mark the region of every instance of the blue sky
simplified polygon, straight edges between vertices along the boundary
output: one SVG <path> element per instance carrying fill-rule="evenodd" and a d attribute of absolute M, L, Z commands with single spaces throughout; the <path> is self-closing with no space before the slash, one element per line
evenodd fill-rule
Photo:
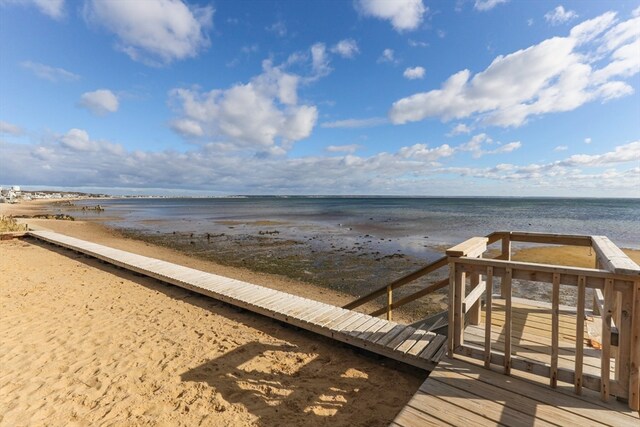
<path fill-rule="evenodd" d="M 237 194 L 328 194 L 640 197 L 640 1 L 372 0 L 326 1 L 0 0 L 0 184 L 98 190 L 111 193 L 210 195 Z"/>

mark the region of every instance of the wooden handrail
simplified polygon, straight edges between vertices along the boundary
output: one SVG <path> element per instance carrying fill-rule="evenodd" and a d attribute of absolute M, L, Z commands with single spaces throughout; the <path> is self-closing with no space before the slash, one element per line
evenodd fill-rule
<path fill-rule="evenodd" d="M 443 267 L 447 266 L 448 260 L 448 256 L 444 256 L 423 267 L 406 275 L 363 296 L 343 306 L 344 309 L 353 309 L 362 305 L 379 297 L 389 293 L 389 290 L 394 290 L 418 279 Z M 488 240 L 486 244 L 490 245 L 509 236 L 510 232 L 506 231 L 497 231 L 485 236 Z M 432 289 L 429 287 L 423 290 L 416 292 L 420 294 L 417 298 L 428 294 L 427 289 Z M 370 315 L 376 316 L 386 312 L 386 309 L 383 311 L 378 310 Z M 399 307 L 398 302 L 391 304 L 391 308 L 395 308 Z M 432 292 L 442 288 L 437 287 L 430 292 Z M 438 281 L 438 284 L 443 283 Z"/>
<path fill-rule="evenodd" d="M 506 375 L 513 369 L 524 370 L 549 377 L 551 387 L 556 387 L 558 380 L 574 382 L 575 393 L 580 394 L 584 388 L 600 391 L 602 400 L 608 400 L 610 395 L 628 401 L 630 408 L 637 411 L 640 406 L 640 368 L 640 281 L 634 267 L 623 259 L 619 263 L 625 268 L 615 269 L 607 264 L 607 270 L 571 267 L 459 256 L 451 256 L 450 261 L 450 301 L 449 352 L 452 356 L 460 353 L 484 360 L 486 367 L 496 362 L 503 366 Z M 512 333 L 511 321 L 512 317 L 512 279 L 526 280 L 541 283 L 545 286 L 552 286 L 551 365 L 533 361 L 525 361 L 512 357 L 511 351 Z M 602 320 L 602 344 L 600 376 L 583 373 L 586 288 L 598 290 Z M 559 343 L 559 290 L 561 284 L 577 287 L 577 298 L 575 342 L 575 364 L 572 370 L 558 367 Z M 465 316 L 468 309 L 461 301 L 475 301 L 484 290 L 487 303 L 484 350 L 464 343 Z M 500 277 L 505 293 L 504 355 L 492 353 L 491 344 L 491 323 L 492 285 L 494 277 Z M 465 297 L 465 274 L 487 278 L 485 287 L 478 286 Z M 621 320 L 618 332 L 618 350 L 612 353 L 612 324 L 616 316 Z M 615 358 L 615 375 L 610 372 L 611 358 Z M 621 254 L 608 248 L 608 254 Z"/>
<path fill-rule="evenodd" d="M 450 280 L 447 278 L 429 285 L 425 288 L 403 298 L 390 304 L 389 307 L 384 307 L 374 311 L 370 315 L 375 317 L 387 312 L 388 309 L 395 309 L 405 305 L 422 297 L 432 293 L 447 286 Z"/>
<path fill-rule="evenodd" d="M 423 267 L 396 280 L 387 285 L 381 287 L 368 294 L 357 299 L 343 306 L 344 309 L 352 309 L 362 305 L 378 297 L 386 294 L 389 287 L 393 290 L 439 269 L 446 266 L 448 258 L 445 256 Z"/>

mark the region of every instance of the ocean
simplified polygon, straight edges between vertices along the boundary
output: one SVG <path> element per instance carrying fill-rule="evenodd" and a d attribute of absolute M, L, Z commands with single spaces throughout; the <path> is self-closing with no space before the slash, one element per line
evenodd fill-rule
<path fill-rule="evenodd" d="M 495 231 L 519 231 L 595 235 L 605 235 L 622 248 L 640 249 L 640 199 L 476 198 L 325 197 L 237 197 L 231 198 L 133 198 L 79 201 L 75 206 L 57 208 L 80 219 L 96 220 L 120 231 L 127 236 L 170 248 L 217 263 L 285 276 L 356 296 L 365 294 L 425 265 L 441 256 L 446 249 L 473 236 L 483 236 Z M 446 309 L 443 291 L 412 304 L 407 308 L 423 315 Z M 526 283 L 516 284 L 513 295 L 548 300 L 548 288 Z M 437 272 L 393 293 L 398 299 L 446 275 L 445 270 Z M 561 295 L 562 304 L 573 304 L 576 298 L 572 289 Z M 92 207 L 99 204 L 105 211 L 83 210 L 82 206 Z M 514 243 L 514 250 L 528 245 Z"/>
<path fill-rule="evenodd" d="M 106 215 L 118 217 L 117 221 L 106 221 L 110 226 L 138 230 L 142 232 L 189 232 L 199 233 L 240 232 L 239 226 L 264 230 L 277 225 L 281 236 L 296 238 L 308 232 L 351 238 L 364 234 L 393 243 L 387 246 L 395 252 L 399 249 L 414 254 L 427 248 L 437 248 L 458 243 L 470 237 L 486 235 L 494 231 L 503 230 L 595 235 L 606 235 L 620 247 L 640 249 L 640 199 L 571 199 L 549 198 L 410 198 L 388 197 L 239 197 L 235 198 L 131 198 L 81 202 L 85 205 L 99 204 L 106 207 Z"/>

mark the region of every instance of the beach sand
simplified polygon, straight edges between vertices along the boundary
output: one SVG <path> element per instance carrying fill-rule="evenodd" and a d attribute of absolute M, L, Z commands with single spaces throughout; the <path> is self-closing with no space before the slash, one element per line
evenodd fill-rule
<path fill-rule="evenodd" d="M 75 253 L 29 240 L 0 241 L 0 426 L 45 425 L 213 425 L 217 426 L 274 425 L 387 425 L 425 379 L 425 372 L 374 356 L 362 354 L 346 346 L 151 279 L 140 277 Z M 339 305 L 352 300 L 352 296 L 281 276 L 221 265 L 167 248 L 128 238 L 95 222 L 24 219 L 32 227 L 43 227 L 83 239 Z M 594 259 L 588 248 L 560 247 L 532 247 L 516 251 L 515 260 L 593 267 Z M 31 215 L 41 212 L 44 204 L 37 202 L 0 206 L 0 214 Z M 626 251 L 638 263 L 640 251 Z M 393 313 L 402 321 L 403 312 Z"/>
<path fill-rule="evenodd" d="M 173 286 L 137 276 L 75 253 L 29 240 L 1 241 L 0 297 L 0 426 L 183 425 L 239 426 L 326 425 L 387 425 L 425 379 L 425 373 L 378 357 L 363 355 L 348 347 Z"/>

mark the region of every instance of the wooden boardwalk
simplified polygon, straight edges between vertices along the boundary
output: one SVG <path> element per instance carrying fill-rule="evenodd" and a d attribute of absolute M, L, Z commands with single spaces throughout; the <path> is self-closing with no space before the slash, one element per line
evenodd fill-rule
<path fill-rule="evenodd" d="M 538 425 L 585 426 L 640 426 L 639 414 L 630 410 L 627 405 L 612 399 L 607 403 L 600 401 L 600 394 L 583 388 L 582 396 L 574 394 L 574 385 L 560 382 L 555 390 L 550 388 L 548 378 L 521 371 L 512 370 L 510 375 L 504 375 L 502 366 L 493 365 L 491 370 L 484 368 L 482 360 L 473 359 L 457 354 L 454 359 L 444 358 L 393 422 L 393 426 L 409 427 L 435 425 L 490 425 L 527 426 Z M 550 362 L 550 348 L 551 310 L 533 302 L 513 299 L 513 316 L 512 353 L 514 359 L 518 358 L 525 361 Z M 559 366 L 572 367 L 575 361 L 576 317 L 568 312 L 560 316 Z M 501 354 L 504 348 L 504 301 L 496 298 L 493 303 L 492 318 L 492 351 Z M 584 371 L 599 375 L 600 364 L 598 350 L 585 345 L 584 360 Z M 484 345 L 484 326 L 468 326 L 465 330 L 465 345 L 475 344 L 481 349 Z M 482 313 L 483 320 L 480 325 L 484 325 L 484 309 Z"/>
<path fill-rule="evenodd" d="M 164 261 L 131 253 L 67 236 L 51 231 L 30 231 L 28 235 L 43 241 L 78 252 L 131 271 L 160 280 L 227 303 L 375 353 L 396 360 L 430 371 L 436 366 L 446 349 L 446 337 L 427 330 L 400 324 L 283 292 L 205 272 Z"/>

